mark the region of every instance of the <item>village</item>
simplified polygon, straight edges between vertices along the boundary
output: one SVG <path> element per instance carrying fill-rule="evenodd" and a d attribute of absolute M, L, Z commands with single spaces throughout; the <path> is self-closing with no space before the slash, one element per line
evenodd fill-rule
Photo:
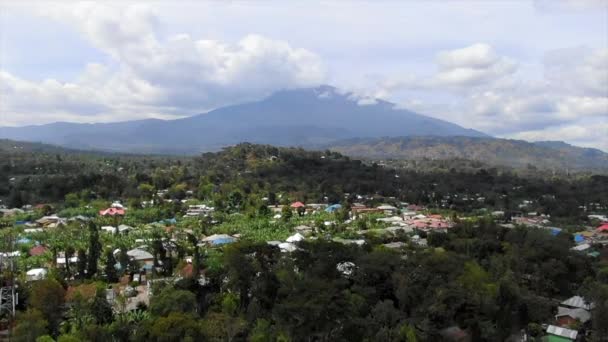
<path fill-rule="evenodd" d="M 127 208 L 118 200 L 96 211 L 95 215 L 80 214 L 68 217 L 54 212 L 51 205 L 27 205 L 22 208 L 1 208 L 4 238 L 0 263 L 3 270 L 10 270 L 13 277 L 30 283 L 40 281 L 53 274 L 60 274 L 68 285 L 66 293 L 66 304 L 76 296 L 93 296 L 99 284 L 83 281 L 92 268 L 101 270 L 97 277 L 105 280 L 105 296 L 113 311 L 119 313 L 138 310 L 150 305 L 150 298 L 154 296 L 152 284 L 159 282 L 172 282 L 195 276 L 200 285 L 207 285 L 206 270 L 200 259 L 210 260 L 217 257 L 225 246 L 244 240 L 263 242 L 287 254 L 297 251 L 303 241 L 325 240 L 347 245 L 367 245 L 394 250 L 405 258 L 421 249 L 435 248 L 428 241 L 439 234 L 447 234 L 458 222 L 474 221 L 480 217 L 462 216 L 387 198 L 386 203 L 371 207 L 359 202 L 348 204 L 306 204 L 300 201 L 266 206 L 267 218 L 263 220 L 263 234 L 250 229 L 239 229 L 245 220 L 242 214 L 218 215 L 210 203 L 197 203 L 194 198 L 176 202 L 182 214 L 148 222 L 138 214 L 159 203 L 143 203 L 141 208 Z M 550 217 L 535 212 L 517 215 L 506 221 L 504 212 L 494 211 L 485 215 L 503 227 L 542 230 L 553 236 L 570 234 L 573 242 L 572 250 L 592 258 L 600 258 L 602 248 L 608 244 L 608 217 L 601 215 L 589 215 L 590 222 L 594 222 L 595 226 L 582 226 L 572 234 L 551 225 Z M 542 330 L 548 341 L 577 341 L 590 325 L 592 304 L 580 296 L 576 295 L 570 298 L 552 298 L 556 302 L 554 316 L 542 323 Z M 87 253 L 87 242 L 82 232 L 87 231 L 87 226 L 98 230 L 100 246 L 106 252 L 95 267 L 91 268 L 91 260 Z M 457 327 L 446 328 L 445 333 L 456 341 L 467 341 L 467 333 Z M 14 301 L 12 307 L 4 302 L 0 307 L 6 321 L 19 298 L 11 297 L 8 302 Z M 348 262 L 336 265 L 337 269 L 347 276 L 356 265 Z M 158 191 L 157 201 L 167 204 L 175 201 L 163 197 L 168 191 Z M 527 332 L 522 331 L 521 341 L 527 341 Z M 85 212 L 91 213 L 93 208 L 85 208 Z M 357 195 L 358 199 L 365 200 L 365 196 Z M 197 255 L 188 254 L 195 249 Z"/>

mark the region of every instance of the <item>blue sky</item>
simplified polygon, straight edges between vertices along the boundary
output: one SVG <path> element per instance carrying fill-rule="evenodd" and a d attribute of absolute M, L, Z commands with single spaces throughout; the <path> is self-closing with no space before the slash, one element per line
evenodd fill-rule
<path fill-rule="evenodd" d="M 0 125 L 25 125 L 59 121 L 102 122 L 149 118 L 175 118 L 204 112 L 220 106 L 257 99 L 279 89 L 331 84 L 357 94 L 365 104 L 380 98 L 394 102 L 399 106 L 502 137 L 532 140 L 562 140 L 579 145 L 608 149 L 608 0 L 536 1 L 461 1 L 352 1 L 162 2 L 24 2 L 0 1 Z"/>

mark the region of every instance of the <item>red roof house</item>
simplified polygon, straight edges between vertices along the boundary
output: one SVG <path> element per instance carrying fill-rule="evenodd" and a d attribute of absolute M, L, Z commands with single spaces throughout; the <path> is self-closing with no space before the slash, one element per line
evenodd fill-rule
<path fill-rule="evenodd" d="M 608 224 L 604 224 L 600 226 L 596 229 L 597 232 L 602 233 L 608 233 Z"/>
<path fill-rule="evenodd" d="M 42 255 L 48 251 L 48 250 L 45 246 L 41 245 L 38 245 L 33 247 L 29 250 L 29 254 L 32 256 L 37 256 Z"/>
<path fill-rule="evenodd" d="M 122 216 L 125 215 L 125 210 L 121 208 L 118 208 L 112 207 L 107 209 L 99 211 L 99 215 L 104 216 L 114 216 L 118 215 Z"/>
<path fill-rule="evenodd" d="M 296 202 L 295 202 L 291 204 L 291 208 L 297 209 L 298 208 L 305 207 L 305 204 L 301 203 L 303 202 L 298 201 Z"/>

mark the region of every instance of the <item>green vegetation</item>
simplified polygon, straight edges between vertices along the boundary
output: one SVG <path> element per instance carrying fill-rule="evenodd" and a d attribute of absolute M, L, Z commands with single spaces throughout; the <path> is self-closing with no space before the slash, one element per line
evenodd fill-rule
<path fill-rule="evenodd" d="M 30 341 L 439 341 L 446 328 L 459 327 L 472 341 L 503 341 L 523 331 L 540 342 L 543 323 L 554 322 L 557 303 L 577 294 L 594 303 L 589 322 L 577 326 L 595 342 L 606 338 L 608 304 L 608 250 L 594 243 L 595 257 L 570 249 L 575 245 L 572 232 L 598 226 L 588 214 L 607 214 L 608 178 L 602 175 L 546 178 L 529 178 L 496 169 L 466 171 L 420 172 L 409 169 L 394 169 L 351 159 L 334 152 L 311 152 L 300 149 L 241 144 L 216 153 L 187 158 L 98 154 L 40 148 L 17 152 L 0 148 L 0 196 L 8 207 L 0 219 L 0 249 L 15 268 L 3 267 L 0 274 L 3 287 L 16 283 L 19 300 L 14 323 L 8 310 L 0 311 L 0 322 L 11 327 L 11 340 Z M 451 227 L 437 230 L 409 227 L 410 231 L 389 232 L 397 223 L 378 220 L 413 210 L 426 215 L 437 215 Z M 557 234 L 548 229 L 509 225 L 512 216 L 534 210 L 564 229 Z M 101 217 L 98 211 L 110 207 L 116 200 L 126 207 L 124 215 Z M 274 245 L 296 234 L 296 226 L 306 239 L 280 248 Z M 26 272 L 40 267 L 48 271 L 41 279 L 32 279 Z M 374 208 L 382 204 L 394 205 L 396 212 L 389 214 Z M 58 216 L 56 224 L 35 221 L 52 213 Z M 358 202 L 373 212 L 354 215 Z M 333 213 L 323 210 L 328 204 L 342 204 Z M 290 207 L 297 200 L 308 204 L 308 209 Z M 406 202 L 425 208 L 408 209 Z M 8 209 L 25 206 L 21 212 Z M 491 214 L 499 209 L 504 215 Z"/>

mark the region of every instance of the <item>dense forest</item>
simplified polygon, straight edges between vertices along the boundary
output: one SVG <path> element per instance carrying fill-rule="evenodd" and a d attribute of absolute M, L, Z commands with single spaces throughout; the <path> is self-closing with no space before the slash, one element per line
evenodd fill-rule
<path fill-rule="evenodd" d="M 185 197 L 184 189 L 195 189 L 199 199 L 213 199 L 220 207 L 226 204 L 229 196 L 234 192 L 245 198 L 244 205 L 258 206 L 260 198 L 270 196 L 273 202 L 278 201 L 276 194 L 285 194 L 284 202 L 294 199 L 312 202 L 340 202 L 346 194 L 348 201 L 354 201 L 357 194 L 374 195 L 381 199 L 391 197 L 396 200 L 467 212 L 486 208 L 514 212 L 519 211 L 522 201 L 532 202 L 525 210 L 543 213 L 572 223 L 586 216 L 586 212 L 599 209 L 599 203 L 608 203 L 608 175 L 544 177 L 524 177 L 512 172 L 492 168 L 469 171 L 452 169 L 445 172 L 431 172 L 405 168 L 393 168 L 351 159 L 335 152 L 322 152 L 262 145 L 241 144 L 218 153 L 208 153 L 198 157 L 136 156 L 57 151 L 53 152 L 21 151 L 13 149 L 0 148 L 0 198 L 9 207 L 19 207 L 24 204 L 31 204 L 63 201 L 66 195 L 85 197 L 89 199 L 138 199 L 146 196 L 147 185 L 157 189 L 167 189 L 178 199 Z"/>

